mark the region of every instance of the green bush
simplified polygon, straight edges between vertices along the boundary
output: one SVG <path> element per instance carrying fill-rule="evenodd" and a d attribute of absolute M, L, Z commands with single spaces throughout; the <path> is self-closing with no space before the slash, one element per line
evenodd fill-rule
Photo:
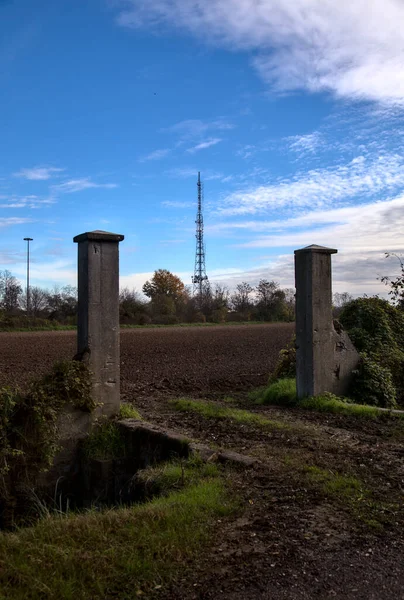
<path fill-rule="evenodd" d="M 397 406 L 396 397 L 396 390 L 393 383 L 392 375 L 389 369 L 383 366 L 365 354 L 362 354 L 358 369 L 354 371 L 354 375 L 349 396 L 356 402 L 361 404 L 365 403 L 372 406 L 377 406 L 385 408 L 394 408 Z"/>
<path fill-rule="evenodd" d="M 280 379 L 272 383 L 263 393 L 261 397 L 257 402 L 261 404 L 267 404 L 283 406 L 293 406 L 297 404 L 296 385 L 296 379 Z"/>
<path fill-rule="evenodd" d="M 404 403 L 404 312 L 383 299 L 376 297 L 369 298 L 359 298 L 348 303 L 341 312 L 340 320 L 358 351 L 365 355 L 354 378 L 353 387 L 349 394 L 358 401 L 380 406 L 391 407 L 396 405 L 396 401 Z"/>

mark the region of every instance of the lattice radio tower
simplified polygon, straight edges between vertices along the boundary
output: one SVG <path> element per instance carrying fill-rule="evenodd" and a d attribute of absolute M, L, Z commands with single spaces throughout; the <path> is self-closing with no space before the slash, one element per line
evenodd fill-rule
<path fill-rule="evenodd" d="M 196 249 L 194 275 L 192 279 L 193 285 L 193 294 L 199 297 L 201 303 L 204 293 L 209 286 L 208 278 L 206 274 L 205 256 L 204 233 L 203 215 L 202 210 L 203 190 L 199 171 L 198 173 L 198 180 L 197 184 L 198 196 L 198 209 L 195 224 L 196 222 Z"/>

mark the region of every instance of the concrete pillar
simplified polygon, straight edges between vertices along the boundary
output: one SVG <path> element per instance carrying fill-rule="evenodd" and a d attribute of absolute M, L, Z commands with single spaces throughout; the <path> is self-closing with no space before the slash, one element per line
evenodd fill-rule
<path fill-rule="evenodd" d="M 123 235 L 100 231 L 91 231 L 77 236 L 73 239 L 78 245 L 78 357 L 87 361 L 93 376 L 93 398 L 102 405 L 101 412 L 108 417 L 119 413 L 120 399 L 120 352 L 119 327 L 119 242 L 125 239 Z"/>
<path fill-rule="evenodd" d="M 341 328 L 335 329 L 332 317 L 332 295 L 331 256 L 338 250 L 314 245 L 295 251 L 296 316 L 296 372 L 297 394 L 299 398 L 318 395 L 328 391 L 338 395 L 344 395 L 349 387 L 352 370 L 357 366 L 359 357 L 348 336 Z"/>

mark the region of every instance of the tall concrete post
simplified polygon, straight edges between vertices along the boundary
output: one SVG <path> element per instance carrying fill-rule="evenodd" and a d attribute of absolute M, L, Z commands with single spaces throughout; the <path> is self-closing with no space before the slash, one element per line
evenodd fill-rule
<path fill-rule="evenodd" d="M 332 316 L 332 295 L 331 256 L 338 250 L 314 245 L 295 251 L 296 318 L 296 372 L 297 394 L 299 398 L 319 395 L 325 392 L 330 392 L 340 396 L 345 394 L 349 386 L 352 370 L 357 366 L 359 357 L 347 334 L 341 328 L 335 329 Z"/>
<path fill-rule="evenodd" d="M 119 329 L 119 243 L 124 239 L 123 235 L 100 231 L 92 231 L 76 236 L 73 241 L 78 243 L 78 357 L 87 361 L 93 378 L 93 398 L 102 405 L 101 412 L 108 417 L 119 413 L 120 399 L 120 352 Z"/>

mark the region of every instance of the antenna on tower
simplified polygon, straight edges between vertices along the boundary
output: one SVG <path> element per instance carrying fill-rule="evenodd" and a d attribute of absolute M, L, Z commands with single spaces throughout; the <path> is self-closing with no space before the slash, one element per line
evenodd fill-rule
<path fill-rule="evenodd" d="M 204 230 L 202 206 L 203 194 L 203 189 L 200 177 L 200 172 L 198 172 L 197 190 L 198 194 L 198 209 L 195 224 L 196 222 L 196 249 L 194 275 L 192 278 L 193 288 L 193 295 L 198 297 L 200 305 L 201 303 L 205 292 L 209 286 L 208 278 L 206 274 L 204 237 Z"/>

